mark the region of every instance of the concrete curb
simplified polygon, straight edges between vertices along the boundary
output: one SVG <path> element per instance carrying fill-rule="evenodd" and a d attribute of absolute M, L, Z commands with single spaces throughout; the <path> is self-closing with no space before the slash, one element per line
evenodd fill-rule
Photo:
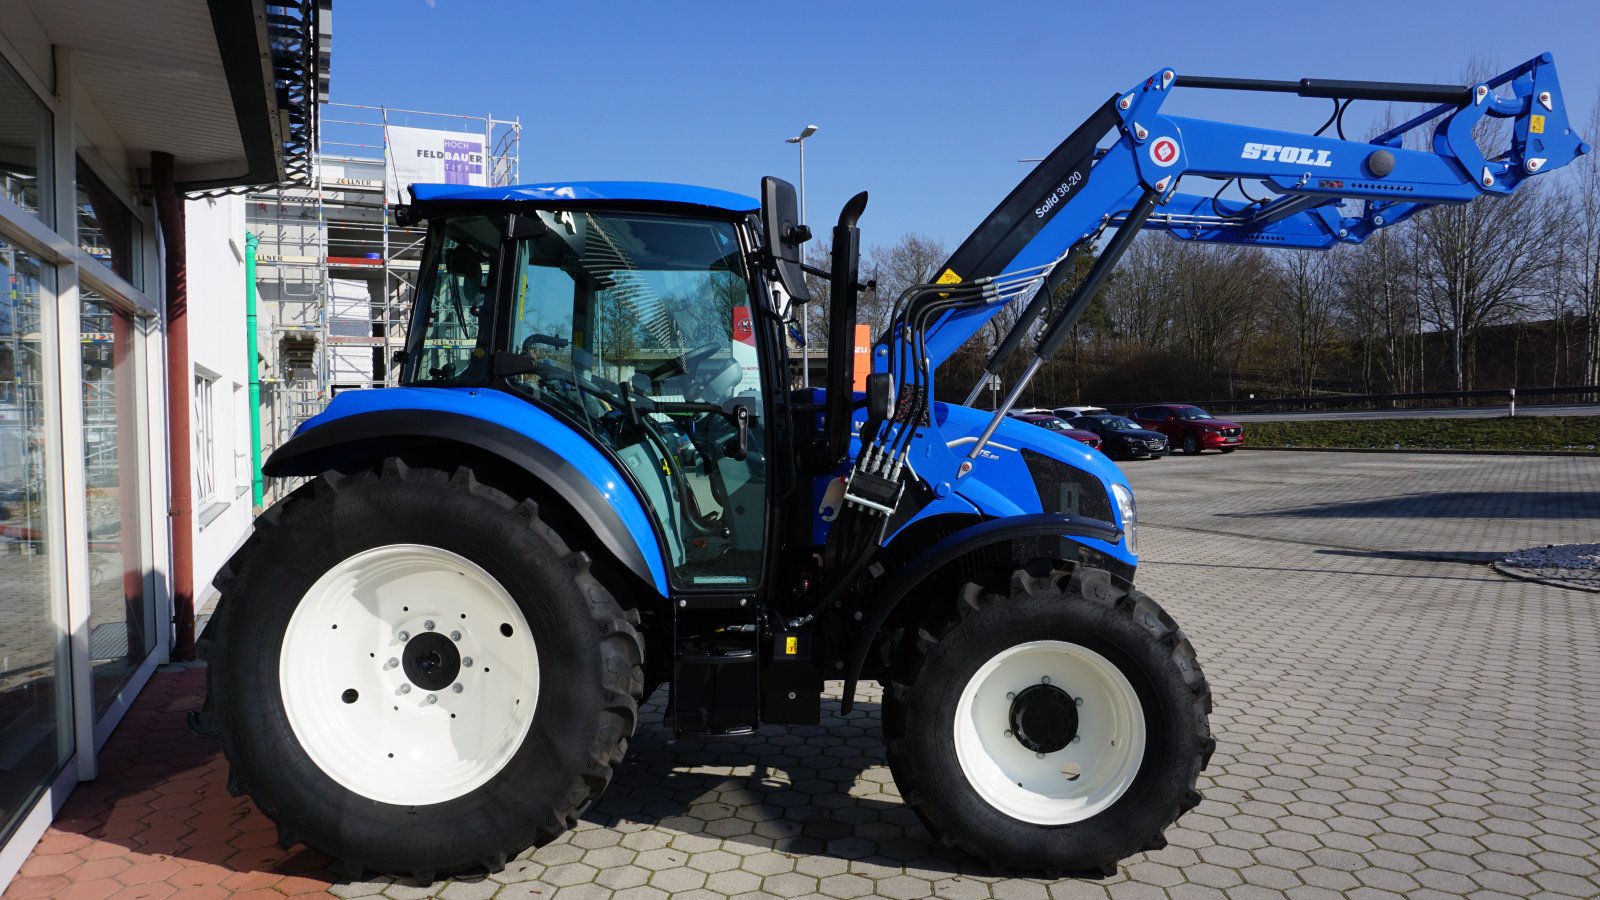
<path fill-rule="evenodd" d="M 1518 580 L 1549 585 L 1567 589 L 1600 594 L 1600 588 L 1574 582 L 1558 577 L 1539 575 L 1533 570 L 1507 565 L 1499 561 L 1490 564 L 1491 568 L 1502 574 Z"/>

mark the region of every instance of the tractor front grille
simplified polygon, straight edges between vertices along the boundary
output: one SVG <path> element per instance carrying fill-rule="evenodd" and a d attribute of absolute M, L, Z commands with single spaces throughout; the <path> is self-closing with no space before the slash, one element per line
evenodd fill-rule
<path fill-rule="evenodd" d="M 1039 496 L 1043 511 L 1088 517 L 1111 523 L 1115 522 L 1108 491 L 1098 478 L 1068 464 L 1033 451 L 1024 449 L 1021 453 Z"/>

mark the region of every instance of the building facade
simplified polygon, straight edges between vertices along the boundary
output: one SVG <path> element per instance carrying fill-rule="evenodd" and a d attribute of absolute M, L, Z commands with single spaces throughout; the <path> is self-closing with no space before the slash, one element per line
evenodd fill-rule
<path fill-rule="evenodd" d="M 195 597 L 189 584 L 205 579 L 243 534 L 249 519 L 249 493 L 239 494 L 240 388 L 249 367 L 243 351 L 243 199 L 229 196 L 184 200 L 201 192 L 304 178 L 327 48 L 318 44 L 316 3 L 76 0 L 0 0 L 0 887 L 6 885 L 75 784 L 96 777 L 96 754 L 153 670 L 172 653 Z M 181 436 L 194 468 L 175 467 L 174 434 Z M 186 326 L 191 337 L 178 354 L 168 339 Z M 171 362 L 189 360 L 169 378 Z"/>

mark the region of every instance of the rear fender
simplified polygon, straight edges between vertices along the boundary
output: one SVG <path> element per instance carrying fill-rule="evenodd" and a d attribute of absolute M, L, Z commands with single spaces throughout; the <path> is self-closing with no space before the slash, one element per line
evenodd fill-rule
<path fill-rule="evenodd" d="M 1033 537 L 1090 539 L 1114 546 L 1121 538 L 1121 531 L 1115 524 L 1094 519 L 1051 513 L 1035 513 L 990 520 L 964 528 L 927 546 L 883 584 L 872 590 L 873 600 L 849 648 L 844 675 L 843 710 L 849 712 L 853 704 L 854 691 L 869 653 L 883 626 L 900 603 L 923 581 L 962 557 L 992 545 Z"/>
<path fill-rule="evenodd" d="M 541 482 L 571 507 L 593 530 L 599 542 L 626 568 L 665 597 L 669 587 L 662 546 L 651 519 L 621 472 L 601 451 L 567 425 L 532 404 L 503 392 L 461 388 L 387 388 L 340 393 L 324 413 L 306 422 L 293 437 L 274 452 L 262 468 L 267 476 L 314 476 L 326 470 L 363 463 L 416 446 L 439 447 L 460 446 L 464 455 L 472 451 L 485 453 Z"/>

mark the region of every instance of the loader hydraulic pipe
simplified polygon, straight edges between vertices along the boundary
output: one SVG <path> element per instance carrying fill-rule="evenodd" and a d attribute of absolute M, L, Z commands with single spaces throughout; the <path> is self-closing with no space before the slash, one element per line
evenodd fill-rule
<path fill-rule="evenodd" d="M 977 459 L 999 425 L 1043 363 L 1053 356 L 1066 335 L 1142 228 L 1154 209 L 1161 193 L 1146 189 L 1093 265 L 1085 278 L 1057 315 L 1040 341 L 1034 357 L 1000 405 L 968 455 L 970 459 Z"/>
<path fill-rule="evenodd" d="M 974 385 L 961 405 L 971 407 L 987 381 L 999 373 L 1005 362 L 1031 330 L 1035 322 L 1048 306 L 1050 298 L 1059 286 L 1071 273 L 1075 262 L 1083 250 L 1075 246 L 1062 261 L 1054 267 L 1028 305 L 991 355 L 985 367 L 984 374 Z"/>
<path fill-rule="evenodd" d="M 1178 75 L 1174 84 L 1180 87 L 1267 92 L 1292 93 L 1302 97 L 1447 104 L 1464 106 L 1471 102 L 1471 90 L 1465 86 L 1433 84 L 1301 78 L 1296 81 L 1185 75 Z"/>

